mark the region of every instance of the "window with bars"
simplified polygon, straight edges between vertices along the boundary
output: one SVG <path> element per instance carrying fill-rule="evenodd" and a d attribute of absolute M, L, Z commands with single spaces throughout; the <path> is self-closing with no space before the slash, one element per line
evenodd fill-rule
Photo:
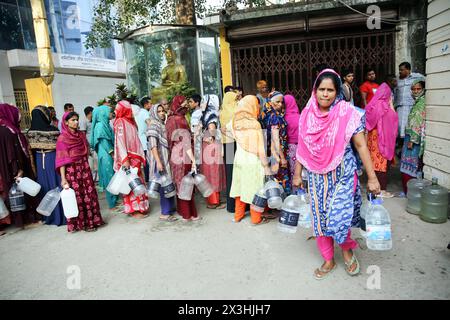
<path fill-rule="evenodd" d="M 16 105 L 19 109 L 21 113 L 21 121 L 20 123 L 21 129 L 28 129 L 31 125 L 31 117 L 29 105 L 26 90 L 24 89 L 15 89 L 14 92 L 15 99 L 16 101 Z"/>

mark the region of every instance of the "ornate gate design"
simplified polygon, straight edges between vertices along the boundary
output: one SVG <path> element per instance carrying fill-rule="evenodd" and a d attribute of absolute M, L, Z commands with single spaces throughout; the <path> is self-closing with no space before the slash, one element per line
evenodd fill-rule
<path fill-rule="evenodd" d="M 280 41 L 276 43 L 236 44 L 231 44 L 233 73 L 236 84 L 242 86 L 245 93 L 254 93 L 257 80 L 265 79 L 268 83 L 269 88 L 273 87 L 280 91 L 293 94 L 299 103 L 299 107 L 304 107 L 310 95 L 315 77 L 314 68 L 317 64 L 326 63 L 339 72 L 344 68 L 352 68 L 356 76 L 355 80 L 359 86 L 364 80 L 364 68 L 373 66 L 377 75 L 377 81 L 381 82 L 386 75 L 394 72 L 395 54 L 395 44 L 394 31 L 366 34 L 356 34 L 322 37 L 307 37 L 296 40 Z"/>

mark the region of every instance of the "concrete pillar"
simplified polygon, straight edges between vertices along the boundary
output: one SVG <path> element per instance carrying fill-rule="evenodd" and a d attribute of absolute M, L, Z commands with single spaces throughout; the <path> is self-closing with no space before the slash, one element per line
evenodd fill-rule
<path fill-rule="evenodd" d="M 14 91 L 13 86 L 11 74 L 8 62 L 7 51 L 0 50 L 0 102 L 3 102 L 15 105 L 16 104 L 14 95 Z"/>

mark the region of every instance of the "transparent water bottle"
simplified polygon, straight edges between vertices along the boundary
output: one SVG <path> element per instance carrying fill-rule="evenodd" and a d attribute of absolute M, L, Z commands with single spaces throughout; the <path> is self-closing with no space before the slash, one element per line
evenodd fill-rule
<path fill-rule="evenodd" d="M 9 214 L 9 212 L 1 196 L 0 198 L 0 219 L 2 219 L 8 216 Z"/>
<path fill-rule="evenodd" d="M 170 198 L 175 196 L 176 194 L 176 190 L 175 185 L 172 180 L 170 176 L 166 173 L 163 173 L 161 176 L 160 180 L 164 195 L 165 198 Z"/>
<path fill-rule="evenodd" d="M 253 210 L 257 212 L 264 212 L 265 208 L 267 205 L 267 197 L 266 199 L 264 188 L 261 188 L 255 195 L 253 199 L 252 203 L 250 207 Z"/>
<path fill-rule="evenodd" d="M 300 196 L 296 195 L 291 195 L 287 197 L 282 205 L 280 214 L 279 219 L 278 228 L 281 232 L 290 233 L 296 233 L 298 225 L 299 217 L 301 213 L 303 204 Z"/>
<path fill-rule="evenodd" d="M 383 200 L 378 198 L 371 201 L 369 208 L 366 215 L 366 229 L 367 235 L 366 239 L 367 247 L 372 250 L 390 250 L 392 246 L 391 221 L 389 212 L 382 206 Z"/>
<path fill-rule="evenodd" d="M 422 190 L 432 184 L 430 181 L 423 179 L 423 172 L 418 172 L 416 179 L 412 179 L 408 181 L 407 186 L 407 204 L 406 211 L 410 213 L 418 215 L 421 211 L 421 194 Z"/>
<path fill-rule="evenodd" d="M 61 188 L 57 187 L 53 189 L 48 191 L 41 201 L 39 205 L 36 210 L 39 213 L 45 216 L 50 216 L 56 207 L 58 203 L 60 200 L 60 189 Z"/>
<path fill-rule="evenodd" d="M 196 173 L 195 175 L 194 173 L 194 181 L 195 185 L 202 195 L 202 196 L 206 198 L 210 196 L 213 192 L 213 188 L 212 187 L 203 174 Z"/>
<path fill-rule="evenodd" d="M 180 189 L 178 192 L 178 198 L 182 200 L 190 201 L 192 197 L 193 192 L 195 183 L 194 184 L 194 179 L 192 171 L 182 178 L 180 185 Z"/>
<path fill-rule="evenodd" d="M 146 189 L 144 184 L 141 179 L 137 174 L 137 168 L 132 168 L 126 171 L 128 178 L 128 184 L 131 190 L 134 194 L 134 195 L 138 197 L 146 193 Z"/>
<path fill-rule="evenodd" d="M 264 187 L 268 205 L 269 208 L 274 209 L 279 209 L 281 208 L 283 203 L 282 196 L 282 189 L 280 185 L 275 181 L 271 180 L 266 183 Z"/>
<path fill-rule="evenodd" d="M 421 206 L 420 219 L 427 222 L 434 223 L 443 223 L 447 222 L 448 218 L 448 190 L 443 187 L 438 185 L 438 179 L 434 177 L 432 180 L 432 185 L 424 188 L 421 193 Z"/>
<path fill-rule="evenodd" d="M 155 176 L 150 182 L 147 189 L 148 196 L 154 199 L 158 199 L 160 195 L 160 191 L 161 185 L 160 177 Z"/>
<path fill-rule="evenodd" d="M 300 188 L 297 192 L 297 197 L 299 197 L 301 204 L 300 208 L 299 209 L 299 213 L 298 226 L 305 228 L 309 228 L 312 226 L 311 215 L 311 209 L 310 204 L 309 197 L 305 190 Z"/>
<path fill-rule="evenodd" d="M 41 188 L 41 185 L 31 179 L 27 177 L 22 177 L 16 179 L 17 188 L 29 195 L 34 197 L 38 194 Z"/>
<path fill-rule="evenodd" d="M 20 190 L 17 187 L 16 183 L 14 183 L 11 188 L 9 192 L 9 198 L 10 208 L 11 212 L 16 212 L 25 210 L 26 208 L 24 193 Z"/>

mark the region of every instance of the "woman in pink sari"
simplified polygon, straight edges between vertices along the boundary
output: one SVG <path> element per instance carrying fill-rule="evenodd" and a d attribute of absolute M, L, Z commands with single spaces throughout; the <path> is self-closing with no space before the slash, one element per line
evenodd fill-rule
<path fill-rule="evenodd" d="M 144 178 L 142 168 L 145 164 L 145 155 L 139 138 L 136 124 L 133 116 L 131 104 L 127 100 L 122 100 L 117 105 L 115 109 L 116 117 L 114 123 L 115 144 L 114 145 L 114 170 L 117 171 L 124 167 L 128 169 L 131 168 L 138 168 L 138 175 L 141 179 L 142 183 L 144 183 Z M 136 196 L 132 191 L 128 195 L 123 195 L 124 203 L 125 213 L 136 218 L 144 218 L 148 216 L 149 204 L 147 194 Z"/>
<path fill-rule="evenodd" d="M 293 181 L 293 185 L 303 187 L 301 176 L 304 167 L 308 173 L 308 188 L 311 199 L 310 203 L 312 215 L 313 229 L 319 250 L 325 262 L 314 271 L 314 277 L 319 280 L 324 278 L 338 266 L 334 259 L 334 240 L 338 243 L 342 250 L 346 271 L 349 275 L 353 276 L 359 273 L 360 269 L 359 263 L 353 251 L 357 246 L 357 242 L 351 239 L 351 227 L 360 227 L 361 192 L 357 172 L 358 167 L 354 146 L 364 165 L 368 176 L 367 190 L 375 194 L 379 193 L 379 184 L 373 169 L 364 134 L 364 116 L 350 103 L 344 100 L 342 85 L 339 75 L 333 69 L 325 69 L 318 76 L 314 84 L 312 95 L 305 108 L 300 115 L 296 167 Z"/>
<path fill-rule="evenodd" d="M 96 190 L 88 160 L 88 151 L 89 149 L 85 134 L 78 130 L 79 115 L 75 112 L 66 112 L 61 119 L 61 133 L 57 140 L 56 147 L 56 157 L 55 164 L 57 172 L 61 174 L 61 184 L 63 188 L 72 188 L 75 192 L 79 213 L 78 217 L 67 219 L 68 232 L 74 232 L 82 230 L 88 231 L 96 231 L 98 227 L 104 224 L 100 211 L 100 207 Z"/>
<path fill-rule="evenodd" d="M 390 88 L 386 83 L 382 83 L 378 88 L 374 96 L 367 105 L 365 109 L 366 113 L 366 125 L 368 145 L 375 172 L 380 183 L 382 197 L 390 198 L 394 195 L 386 191 L 387 185 L 387 174 L 391 162 L 394 158 L 395 144 L 397 136 L 398 116 L 392 104 L 392 93 Z"/>

